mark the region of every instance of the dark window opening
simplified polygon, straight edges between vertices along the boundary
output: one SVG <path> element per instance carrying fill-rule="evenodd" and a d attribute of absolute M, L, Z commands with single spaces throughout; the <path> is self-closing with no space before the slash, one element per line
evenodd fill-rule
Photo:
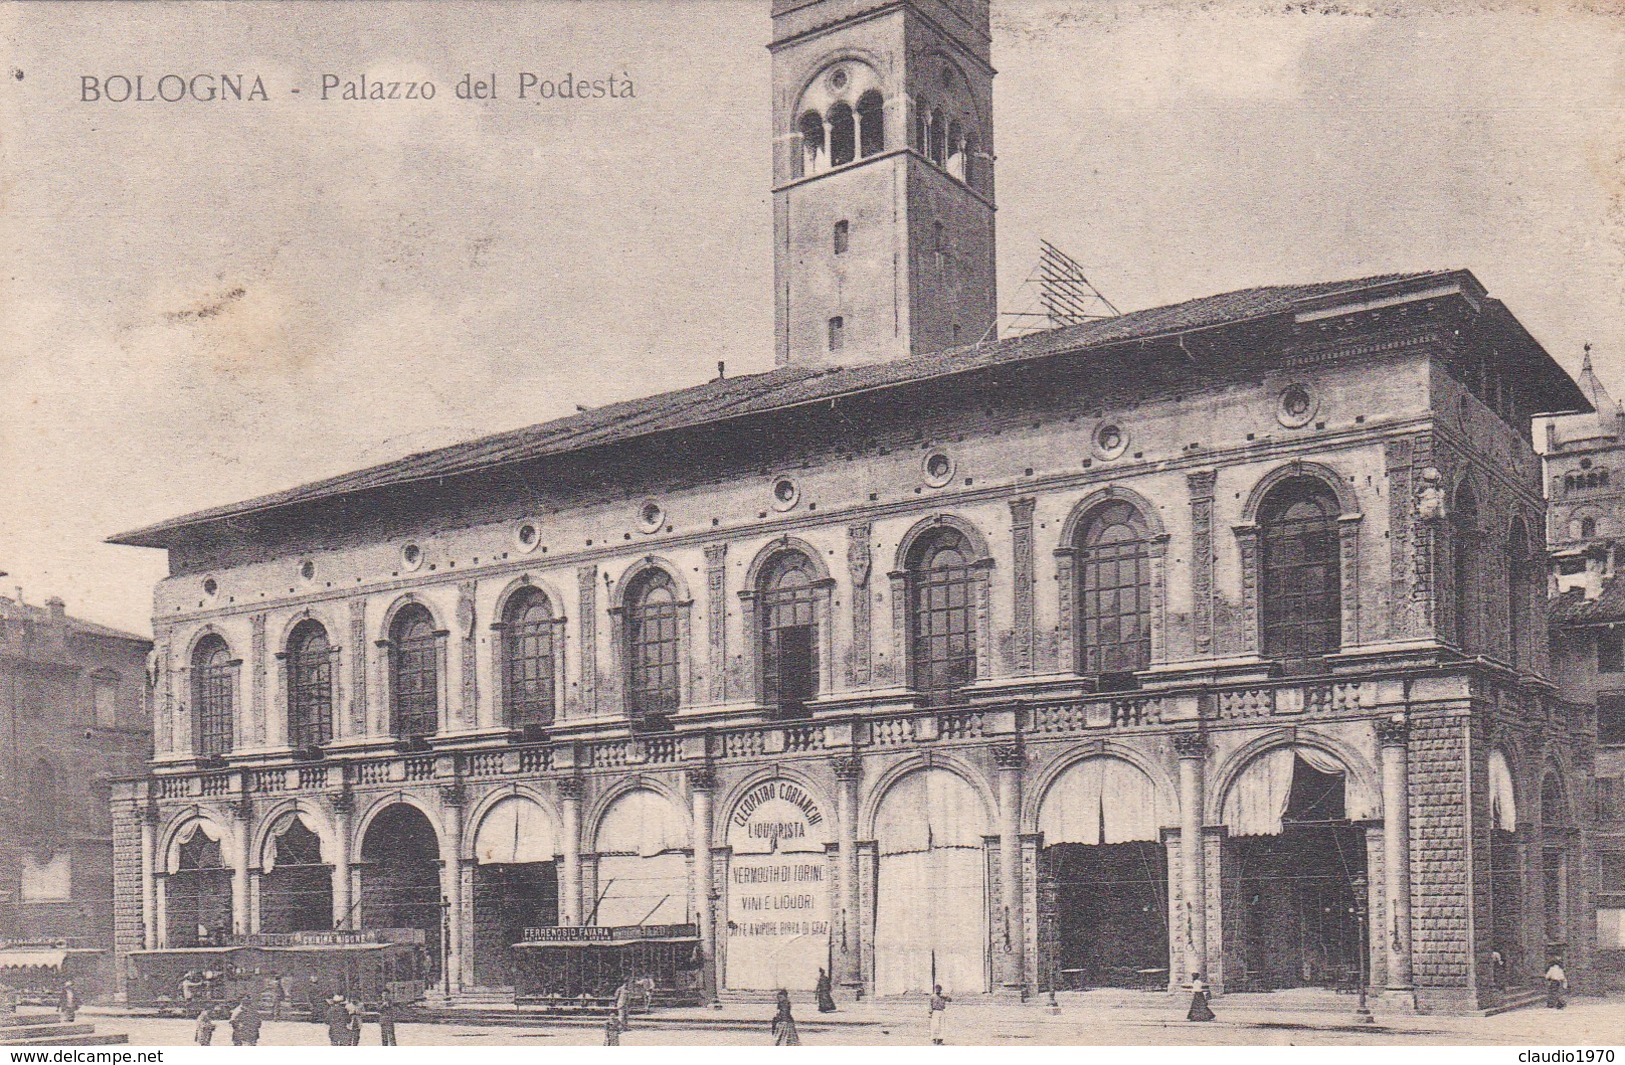
<path fill-rule="evenodd" d="M 830 147 L 830 161 L 832 166 L 842 166 L 850 163 L 856 158 L 856 132 L 853 113 L 850 107 L 843 103 L 838 103 L 831 107 L 828 116 Z"/>
<path fill-rule="evenodd" d="M 871 90 L 861 96 L 857 105 L 857 113 L 859 128 L 859 153 L 861 157 L 867 157 L 884 150 L 884 105 L 880 92 Z"/>
<path fill-rule="evenodd" d="M 826 149 L 824 124 L 822 118 L 818 113 L 809 111 L 801 116 L 798 125 L 802 138 L 801 152 L 796 160 L 796 177 L 815 175 L 825 170 L 828 157 Z"/>
<path fill-rule="evenodd" d="M 1597 630 L 1596 637 L 1596 668 L 1599 673 L 1616 673 L 1625 672 L 1625 633 L 1613 628 Z"/>
<path fill-rule="evenodd" d="M 1625 745 L 1625 695 L 1617 694 L 1607 694 L 1598 696 L 1597 705 L 1597 719 L 1598 743 L 1605 745 Z M 1625 890 L 1625 882 L 1621 882 L 1621 890 Z"/>
<path fill-rule="evenodd" d="M 830 317 L 828 324 L 828 349 L 832 352 L 841 351 L 844 347 L 844 318 L 840 316 Z"/>
<path fill-rule="evenodd" d="M 1260 509 L 1261 601 L 1264 654 L 1277 659 L 1305 659 L 1338 651 L 1341 639 L 1341 573 L 1336 500 L 1322 482 L 1302 476 L 1286 481 L 1272 489 Z"/>
<path fill-rule="evenodd" d="M 838 255 L 845 254 L 849 248 L 849 242 L 850 226 L 848 220 L 840 220 L 835 223 L 833 231 L 833 243 L 834 253 Z"/>

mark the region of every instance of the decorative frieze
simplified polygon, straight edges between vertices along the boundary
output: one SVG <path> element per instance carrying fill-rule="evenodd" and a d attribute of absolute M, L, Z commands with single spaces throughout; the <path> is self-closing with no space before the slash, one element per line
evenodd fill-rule
<path fill-rule="evenodd" d="M 1012 520 L 1013 640 L 1012 644 L 1013 670 L 1019 676 L 1033 673 L 1034 627 L 1034 535 L 1033 528 L 1035 499 L 1028 497 L 1009 501 Z"/>
<path fill-rule="evenodd" d="M 1213 588 L 1214 570 L 1213 511 L 1216 471 L 1205 470 L 1188 473 L 1187 486 L 1190 498 L 1192 529 L 1191 556 L 1192 592 L 1192 628 L 1196 656 L 1205 658 L 1213 653 Z"/>

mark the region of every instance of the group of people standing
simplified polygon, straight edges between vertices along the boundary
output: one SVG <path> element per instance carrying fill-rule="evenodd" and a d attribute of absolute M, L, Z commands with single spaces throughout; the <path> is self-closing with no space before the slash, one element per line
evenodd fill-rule
<path fill-rule="evenodd" d="M 321 1019 L 326 1025 L 330 1044 L 334 1046 L 360 1046 L 365 1013 L 362 1003 L 354 997 L 335 994 L 327 1003 Z M 263 1014 L 253 996 L 245 995 L 230 1011 L 227 1021 L 231 1029 L 233 1045 L 257 1046 L 263 1021 Z M 376 1009 L 375 1015 L 380 1035 L 380 1046 L 396 1046 L 396 1007 L 386 991 Z M 217 1026 L 217 1007 L 210 1005 L 201 1010 L 196 1020 L 195 1043 L 201 1046 L 212 1045 Z"/>

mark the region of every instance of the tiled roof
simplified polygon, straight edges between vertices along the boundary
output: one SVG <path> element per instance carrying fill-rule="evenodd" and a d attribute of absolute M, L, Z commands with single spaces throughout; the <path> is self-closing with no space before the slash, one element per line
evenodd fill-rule
<path fill-rule="evenodd" d="M 1548 609 L 1549 624 L 1556 626 L 1579 626 L 1625 622 L 1625 579 L 1616 576 L 1605 581 L 1596 599 L 1586 600 L 1583 588 L 1571 588 L 1550 601 Z"/>
<path fill-rule="evenodd" d="M 852 366 L 785 366 L 763 373 L 711 381 L 688 388 L 608 405 L 541 424 L 444 447 L 246 501 L 204 510 L 114 537 L 108 542 L 140 546 L 165 547 L 175 531 L 244 515 L 376 489 L 460 475 L 489 468 L 624 442 L 656 433 L 699 426 L 972 371 L 1265 318 L 1345 302 L 1357 293 L 1363 300 L 1454 281 L 1479 294 L 1483 289 L 1467 270 L 1390 274 L 1348 281 L 1249 288 L 1051 330 L 872 365 Z M 1573 394 L 1576 406 L 1584 402 L 1565 374 L 1547 356 L 1544 360 Z"/>
<path fill-rule="evenodd" d="M 70 616 L 64 618 L 69 631 L 83 635 L 144 643 L 151 643 L 150 638 Z M 50 623 L 51 611 L 46 607 L 22 602 L 0 595 L 0 619 L 21 619 L 40 624 Z"/>

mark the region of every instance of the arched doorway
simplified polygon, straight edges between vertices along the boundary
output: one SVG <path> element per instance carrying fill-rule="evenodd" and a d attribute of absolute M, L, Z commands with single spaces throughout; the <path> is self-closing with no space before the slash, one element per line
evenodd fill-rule
<path fill-rule="evenodd" d="M 1168 882 L 1166 853 L 1159 841 L 1160 830 L 1155 790 L 1150 779 L 1139 768 L 1118 757 L 1095 757 L 1073 764 L 1050 785 L 1039 808 L 1039 825 L 1044 847 L 1040 855 L 1040 891 L 1048 941 L 1041 957 L 1050 986 L 1063 988 L 1168 986 Z"/>
<path fill-rule="evenodd" d="M 293 813 L 281 819 L 273 830 L 263 855 L 260 882 L 260 930 L 271 933 L 326 930 L 334 928 L 332 868 L 324 859 L 321 842 L 307 814 Z"/>
<path fill-rule="evenodd" d="M 223 861 L 220 830 L 211 823 L 201 820 L 191 823 L 171 844 L 165 883 L 166 941 L 171 948 L 222 944 L 232 931 L 232 874 Z"/>
<path fill-rule="evenodd" d="M 474 839 L 473 917 L 474 982 L 483 987 L 513 986 L 513 945 L 521 941 L 524 929 L 558 924 L 557 840 L 552 821 L 534 800 L 520 795 L 500 799 L 482 817 Z"/>
<path fill-rule="evenodd" d="M 767 780 L 747 791 L 735 807 L 727 823 L 727 839 L 731 854 L 726 883 L 725 985 L 732 990 L 811 990 L 815 985 L 818 968 L 829 968 L 831 894 L 825 859 L 829 825 L 819 807 L 799 784 L 789 780 Z"/>
<path fill-rule="evenodd" d="M 1501 964 L 1491 977 L 1498 987 L 1524 987 L 1535 974 L 1526 955 L 1523 932 L 1523 874 L 1517 825 L 1518 813 L 1513 779 L 1507 759 L 1501 750 L 1490 752 L 1488 763 L 1491 825 L 1491 893 L 1492 923 L 1491 950 L 1500 954 Z"/>
<path fill-rule="evenodd" d="M 585 923 L 616 927 L 655 924 L 685 924 L 691 922 L 688 827 L 678 810 L 665 796 L 644 787 L 621 794 L 602 815 L 595 837 L 597 860 L 596 895 Z"/>
<path fill-rule="evenodd" d="M 913 771 L 889 787 L 875 816 L 875 834 L 879 859 L 876 892 L 874 948 L 876 994 L 885 995 L 930 991 L 934 984 L 941 984 L 947 993 L 982 993 L 988 990 L 986 910 L 987 871 L 983 837 L 987 828 L 985 807 L 971 785 L 953 772 L 935 768 Z"/>
<path fill-rule="evenodd" d="M 397 803 L 381 811 L 369 824 L 362 842 L 360 872 L 360 927 L 364 929 L 389 928 L 416 928 L 424 932 L 430 984 L 439 979 L 442 968 L 442 909 L 441 864 L 437 832 L 424 813 L 409 804 Z"/>
<path fill-rule="evenodd" d="M 1364 972 L 1361 956 L 1364 945 L 1360 915 L 1367 900 L 1356 896 L 1367 885 L 1365 831 L 1351 822 L 1371 817 L 1371 809 L 1351 809 L 1346 768 L 1337 758 L 1311 747 L 1276 747 L 1253 758 L 1232 783 L 1223 801 L 1222 820 L 1230 832 L 1224 844 L 1222 866 L 1223 929 L 1227 984 L 1238 990 L 1268 990 L 1299 987 L 1356 988 Z"/>

